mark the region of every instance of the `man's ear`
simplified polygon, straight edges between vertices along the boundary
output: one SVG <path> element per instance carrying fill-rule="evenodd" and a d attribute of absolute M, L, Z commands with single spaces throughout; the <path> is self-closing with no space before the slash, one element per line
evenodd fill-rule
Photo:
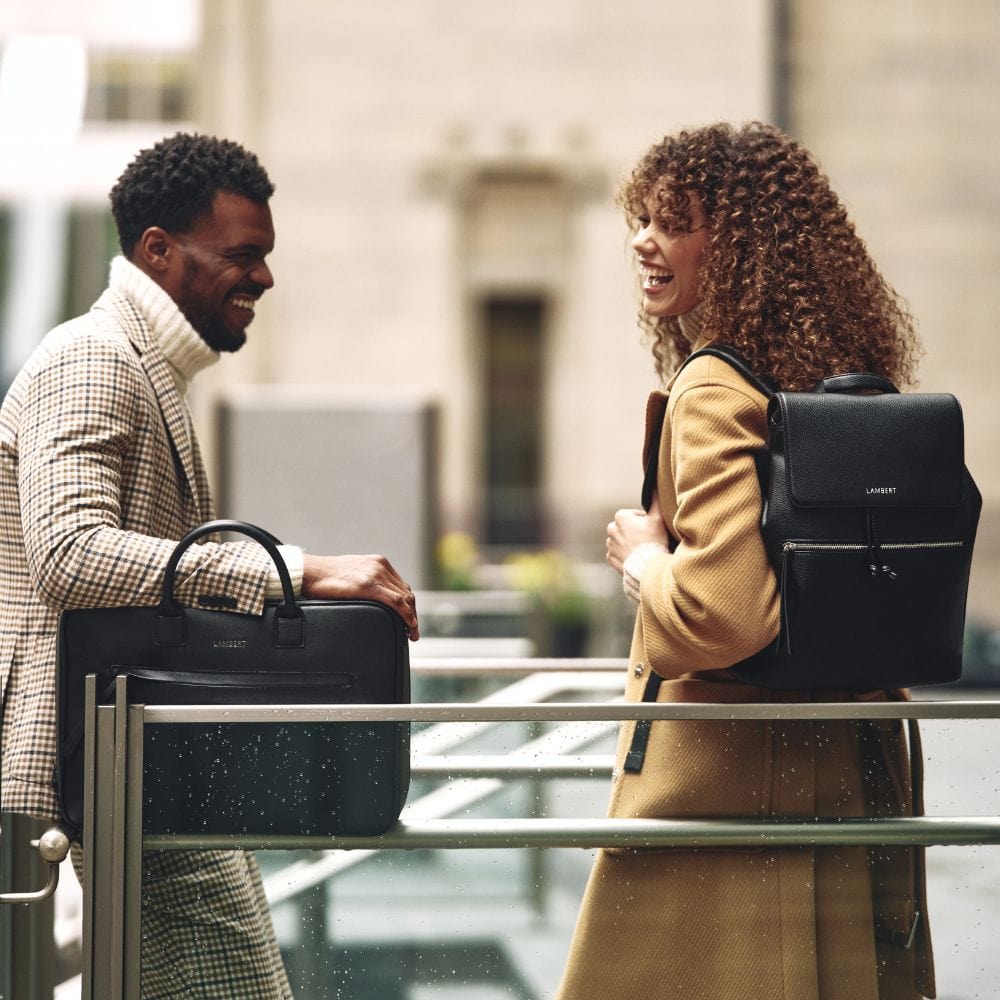
<path fill-rule="evenodd" d="M 176 252 L 171 236 L 164 229 L 155 226 L 147 229 L 143 232 L 135 246 L 132 257 L 132 262 L 157 280 L 164 276 L 172 262 L 171 258 Z"/>

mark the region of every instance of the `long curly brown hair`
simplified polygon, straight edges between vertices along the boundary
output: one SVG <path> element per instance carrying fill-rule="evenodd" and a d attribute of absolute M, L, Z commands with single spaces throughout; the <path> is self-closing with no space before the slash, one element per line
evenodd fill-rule
<path fill-rule="evenodd" d="M 692 231 L 691 199 L 697 199 L 707 219 L 708 237 L 701 268 L 703 324 L 711 339 L 735 346 L 758 374 L 771 376 L 782 389 L 807 390 L 826 375 L 852 371 L 871 371 L 904 386 L 913 384 L 920 351 L 913 320 L 904 302 L 882 277 L 840 201 L 808 152 L 776 127 L 755 121 L 737 129 L 724 122 L 667 136 L 648 150 L 620 189 L 618 200 L 636 231 L 652 194 L 660 221 L 668 228 Z M 664 380 L 691 351 L 676 317 L 652 319 L 643 315 L 640 322 L 651 336 L 657 371 Z"/>

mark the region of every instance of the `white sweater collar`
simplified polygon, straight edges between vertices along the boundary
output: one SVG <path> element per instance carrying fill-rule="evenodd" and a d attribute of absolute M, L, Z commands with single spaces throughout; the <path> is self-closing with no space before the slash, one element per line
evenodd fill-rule
<path fill-rule="evenodd" d="M 219 360 L 219 353 L 210 348 L 183 315 L 172 298 L 152 279 L 120 254 L 112 260 L 109 287 L 128 298 L 146 321 L 157 343 L 171 367 L 180 390 L 184 391 L 191 380 L 199 372 Z"/>

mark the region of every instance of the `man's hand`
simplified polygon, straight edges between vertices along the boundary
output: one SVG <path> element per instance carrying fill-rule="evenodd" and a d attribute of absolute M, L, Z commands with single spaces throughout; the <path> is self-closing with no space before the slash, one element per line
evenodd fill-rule
<path fill-rule="evenodd" d="M 377 601 L 394 609 L 406 623 L 408 637 L 415 641 L 420 637 L 414 594 L 385 557 L 380 555 L 357 555 L 323 556 L 303 554 L 303 598 L 328 599 L 348 599 L 353 598 Z"/>

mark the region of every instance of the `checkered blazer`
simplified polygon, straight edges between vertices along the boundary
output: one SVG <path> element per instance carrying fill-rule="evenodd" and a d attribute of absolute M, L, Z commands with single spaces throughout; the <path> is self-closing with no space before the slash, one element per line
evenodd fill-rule
<path fill-rule="evenodd" d="M 125 294 L 112 288 L 107 290 L 87 314 L 50 331 L 16 378 L 0 410 L 0 686 L 2 693 L 2 808 L 50 819 L 59 818 L 53 783 L 56 742 L 55 709 L 55 647 L 58 612 L 73 607 L 155 604 L 159 601 L 163 570 L 178 538 L 214 515 L 208 482 L 184 402 L 147 320 Z M 208 543 L 190 548 L 180 562 L 175 591 L 180 601 L 191 604 L 203 593 L 234 598 L 236 611 L 261 613 L 270 563 L 256 543 Z"/>

